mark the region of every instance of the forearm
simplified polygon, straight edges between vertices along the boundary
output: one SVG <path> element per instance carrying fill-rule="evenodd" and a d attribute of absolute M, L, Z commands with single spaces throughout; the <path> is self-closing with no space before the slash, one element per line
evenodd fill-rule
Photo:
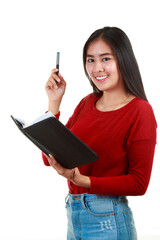
<path fill-rule="evenodd" d="M 131 174 L 119 176 L 111 177 L 91 177 L 90 180 L 91 181 L 90 194 L 99 194 L 110 195 L 129 196 L 133 196 L 144 195 L 147 189 L 148 184 L 144 184 L 144 186 L 140 181 L 139 182 L 137 177 L 133 176 Z"/>
<path fill-rule="evenodd" d="M 148 186 L 150 179 L 153 161 L 154 152 L 155 148 L 155 143 L 151 141 L 138 141 L 133 144 L 128 153 L 128 157 L 129 165 L 128 174 L 119 176 L 101 177 L 90 177 L 91 182 L 90 193 L 102 194 L 111 195 L 121 195 L 127 196 L 144 195 L 148 187 Z M 142 149 L 139 152 L 138 149 Z"/>

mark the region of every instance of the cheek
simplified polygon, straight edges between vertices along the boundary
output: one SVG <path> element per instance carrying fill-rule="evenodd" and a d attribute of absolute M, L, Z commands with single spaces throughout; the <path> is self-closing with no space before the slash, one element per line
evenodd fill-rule
<path fill-rule="evenodd" d="M 107 71 L 110 71 L 111 69 L 110 65 L 106 65 L 105 68 Z"/>
<path fill-rule="evenodd" d="M 86 64 L 86 70 L 89 76 L 90 74 L 91 76 L 92 70 L 92 69 L 91 65 Z"/>
<path fill-rule="evenodd" d="M 112 63 L 108 64 L 110 63 L 108 63 L 105 68 L 107 72 L 111 73 L 114 74 L 112 73 L 117 74 L 117 65 Z"/>

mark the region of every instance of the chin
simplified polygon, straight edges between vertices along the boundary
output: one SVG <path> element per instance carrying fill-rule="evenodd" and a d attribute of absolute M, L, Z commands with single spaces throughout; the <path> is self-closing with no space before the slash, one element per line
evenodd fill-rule
<path fill-rule="evenodd" d="M 98 89 L 98 90 L 103 92 L 104 91 L 110 90 L 110 88 L 108 87 L 104 87 L 95 85 Z"/>

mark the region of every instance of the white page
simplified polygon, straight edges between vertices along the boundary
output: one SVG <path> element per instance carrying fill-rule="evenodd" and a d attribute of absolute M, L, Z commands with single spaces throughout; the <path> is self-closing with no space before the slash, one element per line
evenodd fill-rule
<path fill-rule="evenodd" d="M 36 119 L 31 123 L 27 126 L 24 127 L 26 127 L 30 126 L 36 123 L 46 119 L 50 117 L 55 117 L 50 110 L 49 112 L 48 112 L 45 114 L 41 116 Z"/>
<path fill-rule="evenodd" d="M 24 120 L 17 118 L 16 119 L 18 122 L 22 124 L 23 128 L 26 128 L 34 124 L 46 119 L 50 117 L 55 117 L 50 110 L 49 112 L 48 112 L 45 114 L 39 117 L 29 124 L 24 121 Z"/>

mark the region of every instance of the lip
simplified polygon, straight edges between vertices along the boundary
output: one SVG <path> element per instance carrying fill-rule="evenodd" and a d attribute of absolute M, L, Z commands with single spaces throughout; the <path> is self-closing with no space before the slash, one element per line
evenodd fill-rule
<path fill-rule="evenodd" d="M 107 80 L 109 76 L 107 75 L 103 76 L 97 76 L 95 77 L 96 81 L 101 82 L 103 82 Z"/>

